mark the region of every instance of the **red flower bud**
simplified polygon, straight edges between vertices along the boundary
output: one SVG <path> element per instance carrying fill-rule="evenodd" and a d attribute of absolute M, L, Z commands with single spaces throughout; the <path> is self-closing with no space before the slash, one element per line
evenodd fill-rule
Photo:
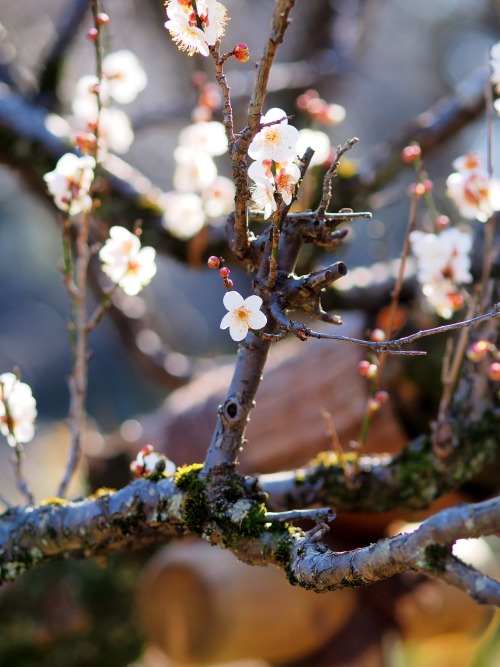
<path fill-rule="evenodd" d="M 220 267 L 220 261 L 218 257 L 214 256 L 210 256 L 207 261 L 207 263 L 208 267 L 212 269 L 216 269 Z"/>
<path fill-rule="evenodd" d="M 220 277 L 224 279 L 227 279 L 230 273 L 230 269 L 226 267 L 222 267 L 219 272 Z"/>
<path fill-rule="evenodd" d="M 496 381 L 500 381 L 500 363 L 498 362 L 493 362 L 488 368 L 488 376 L 491 380 Z"/>
<path fill-rule="evenodd" d="M 98 31 L 96 28 L 92 28 L 87 31 L 86 35 L 86 39 L 90 41 L 95 42 L 97 39 L 98 35 Z"/>
<path fill-rule="evenodd" d="M 236 59 L 240 62 L 248 62 L 250 55 L 249 50 L 247 44 L 241 43 L 234 47 L 233 52 Z"/>
<path fill-rule="evenodd" d="M 407 146 L 402 150 L 401 157 L 405 164 L 411 164 L 416 160 L 420 159 L 421 155 L 421 151 L 420 146 L 416 144 L 411 145 Z"/>
<path fill-rule="evenodd" d="M 102 12 L 101 12 L 97 14 L 96 19 L 96 25 L 97 27 L 101 27 L 108 24 L 109 22 L 109 17 L 106 13 Z"/>

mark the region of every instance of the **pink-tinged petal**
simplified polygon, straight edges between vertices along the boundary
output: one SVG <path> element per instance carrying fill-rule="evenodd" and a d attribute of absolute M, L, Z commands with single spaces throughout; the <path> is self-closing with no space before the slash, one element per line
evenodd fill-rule
<path fill-rule="evenodd" d="M 261 311 L 254 311 L 250 313 L 248 320 L 249 320 L 249 328 L 254 329 L 260 329 L 264 327 L 267 323 L 267 318 L 265 314 Z"/>
<path fill-rule="evenodd" d="M 229 291 L 224 295 L 223 302 L 227 310 L 231 311 L 240 307 L 244 304 L 244 300 L 242 296 L 238 292 L 234 291 Z"/>
<path fill-rule="evenodd" d="M 259 310 L 262 305 L 263 301 L 262 301 L 261 297 L 260 297 L 256 295 L 251 295 L 245 299 L 245 306 L 251 310 L 252 311 Z"/>

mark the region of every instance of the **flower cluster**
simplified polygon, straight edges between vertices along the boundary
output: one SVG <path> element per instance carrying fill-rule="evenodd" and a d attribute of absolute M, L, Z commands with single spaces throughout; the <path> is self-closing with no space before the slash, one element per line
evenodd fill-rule
<path fill-rule="evenodd" d="M 277 208 L 275 193 L 279 193 L 286 204 L 290 204 L 297 184 L 300 178 L 300 170 L 297 164 L 293 161 L 297 156 L 297 142 L 299 133 L 296 128 L 288 124 L 288 120 L 285 112 L 278 108 L 272 108 L 261 119 L 262 128 L 256 135 L 250 145 L 248 155 L 256 161 L 251 164 L 248 170 L 248 176 L 255 182 L 251 189 L 252 198 L 257 208 L 263 211 L 266 220 Z"/>
<path fill-rule="evenodd" d="M 148 444 L 141 449 L 136 458 L 130 465 L 131 472 L 136 477 L 147 477 L 156 471 L 165 475 L 171 475 L 175 473 L 177 468 L 173 462 L 163 455 L 156 453 L 152 445 Z"/>
<path fill-rule="evenodd" d="M 67 153 L 59 159 L 54 170 L 45 174 L 44 179 L 57 207 L 61 210 L 66 211 L 71 215 L 90 211 L 93 203 L 89 193 L 94 177 L 95 159 L 90 156 L 83 156 L 79 157 L 71 153 Z"/>
<path fill-rule="evenodd" d="M 127 295 L 134 296 L 138 294 L 144 286 L 148 284 L 156 273 L 157 269 L 155 261 L 156 251 L 151 247 L 142 247 L 138 237 L 122 227 L 115 226 L 110 229 L 110 237 L 99 252 L 99 257 L 103 264 L 102 269 L 116 285 L 120 286 Z"/>
<path fill-rule="evenodd" d="M 472 153 L 458 158 L 452 163 L 455 170 L 447 179 L 447 194 L 454 202 L 461 216 L 466 219 L 472 220 L 476 219 L 485 223 L 494 211 L 500 209 L 500 181 L 492 178 L 481 166 L 479 158 Z"/>
<path fill-rule="evenodd" d="M 229 179 L 219 175 L 213 158 L 227 152 L 227 141 L 223 124 L 216 121 L 200 121 L 189 125 L 180 132 L 178 145 L 174 152 L 176 166 L 173 177 L 175 191 L 163 194 L 158 201 L 164 210 L 162 225 L 173 235 L 182 239 L 191 238 L 202 228 L 207 219 L 213 224 L 222 219 L 234 208 L 234 183 Z"/>
<path fill-rule="evenodd" d="M 135 136 L 128 117 L 125 112 L 110 105 L 113 101 L 122 104 L 130 104 L 147 85 L 147 76 L 135 55 L 126 49 L 106 55 L 102 63 L 102 78 L 100 82 L 96 76 L 86 75 L 78 80 L 72 106 L 73 115 L 72 124 L 77 133 L 75 141 L 81 150 L 95 155 L 97 150 L 100 159 L 105 158 L 108 149 L 121 154 L 127 152 Z"/>
<path fill-rule="evenodd" d="M 472 247 L 472 236 L 455 228 L 449 228 L 436 234 L 413 231 L 410 236 L 412 251 L 416 258 L 418 271 L 417 277 L 422 286 L 423 293 L 434 310 L 442 317 L 448 319 L 463 305 L 463 299 L 459 290 L 459 285 L 470 283 L 472 279 L 469 254 Z"/>
<path fill-rule="evenodd" d="M 209 53 L 209 46 L 215 45 L 224 34 L 227 17 L 226 7 L 215 0 L 197 0 L 196 6 L 197 10 L 197 16 L 190 0 L 170 0 L 167 6 L 167 15 L 169 20 L 165 24 L 173 40 L 181 51 L 186 51 L 190 57 L 197 52 L 206 57 Z"/>
<path fill-rule="evenodd" d="M 37 415 L 36 403 L 29 385 L 20 381 L 15 373 L 5 373 L 0 375 L 0 431 L 6 438 L 9 445 L 13 447 L 20 443 L 25 443 L 32 440 L 34 433 L 34 422 Z"/>

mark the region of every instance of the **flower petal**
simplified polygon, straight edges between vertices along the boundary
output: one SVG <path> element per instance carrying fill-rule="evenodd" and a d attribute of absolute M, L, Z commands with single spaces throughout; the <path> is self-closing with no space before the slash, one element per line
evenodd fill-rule
<path fill-rule="evenodd" d="M 223 302 L 227 310 L 231 311 L 242 306 L 244 304 L 244 300 L 242 296 L 238 292 L 234 291 L 229 291 L 224 295 Z"/>

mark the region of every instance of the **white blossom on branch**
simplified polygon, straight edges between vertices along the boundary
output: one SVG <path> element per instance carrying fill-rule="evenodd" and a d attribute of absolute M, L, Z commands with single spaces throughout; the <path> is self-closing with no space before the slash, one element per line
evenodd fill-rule
<path fill-rule="evenodd" d="M 223 301 L 224 305 L 229 312 L 223 317 L 220 326 L 221 329 L 229 328 L 230 337 L 235 341 L 240 341 L 244 339 L 251 328 L 257 330 L 264 327 L 267 322 L 267 317 L 260 309 L 262 305 L 262 299 L 256 295 L 252 295 L 244 299 L 238 292 L 230 291 L 225 294 Z"/>
<path fill-rule="evenodd" d="M 89 193 L 94 177 L 95 160 L 90 156 L 78 156 L 69 152 L 59 159 L 54 170 L 45 174 L 44 179 L 57 207 L 61 210 L 66 211 L 71 215 L 90 211 L 93 203 Z"/>
<path fill-rule="evenodd" d="M 34 424 L 37 414 L 36 403 L 29 385 L 20 381 L 18 377 L 13 373 L 8 372 L 0 375 L 0 431 L 6 438 L 9 445 L 15 447 L 17 443 L 25 443 L 32 440 L 34 433 Z"/>
<path fill-rule="evenodd" d="M 102 269 L 114 283 L 120 286 L 127 295 L 135 296 L 149 283 L 156 273 L 157 268 L 155 261 L 156 251 L 151 247 L 141 247 L 140 241 L 138 237 L 122 227 L 115 226 L 110 229 L 110 237 L 99 252 L 99 257 L 103 264 Z"/>

